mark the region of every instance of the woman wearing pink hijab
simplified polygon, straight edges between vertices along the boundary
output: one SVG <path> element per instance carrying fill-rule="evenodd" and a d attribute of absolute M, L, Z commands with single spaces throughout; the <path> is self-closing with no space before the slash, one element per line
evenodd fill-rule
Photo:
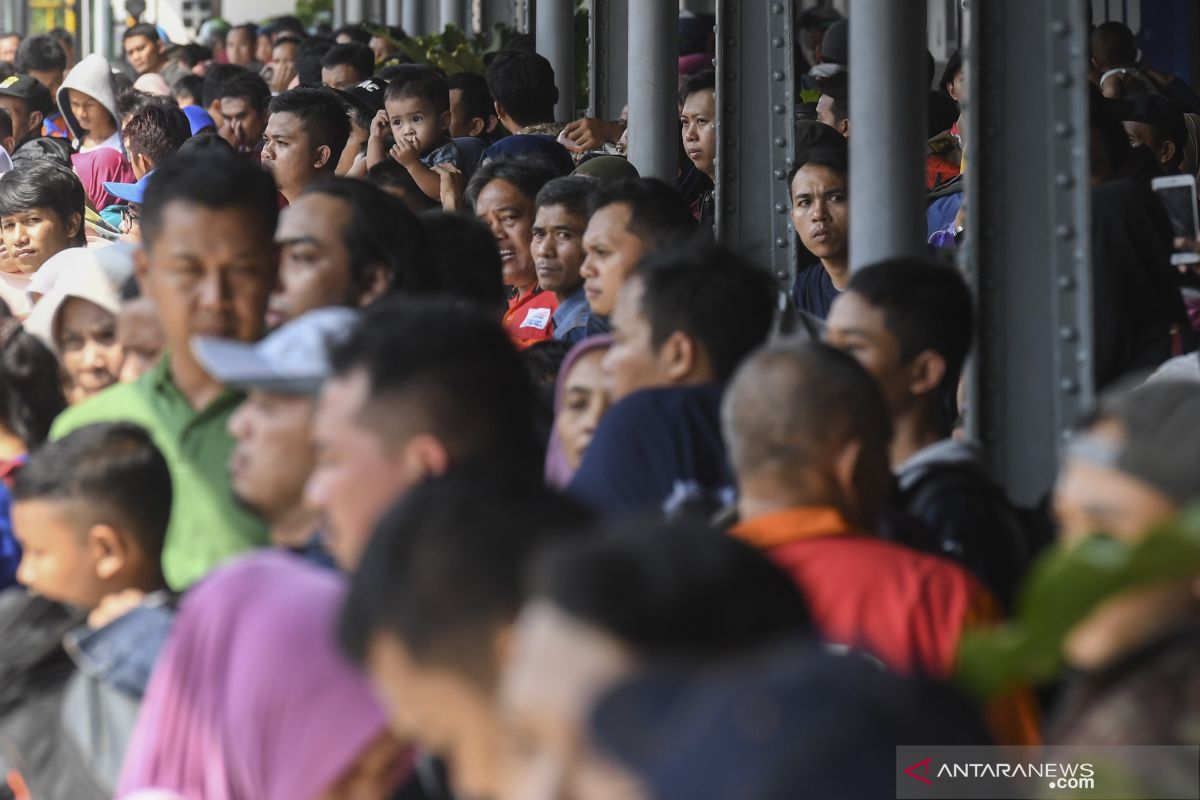
<path fill-rule="evenodd" d="M 344 591 L 343 577 L 277 551 L 254 554 L 215 572 L 185 595 L 170 637 L 155 668 L 125 760 L 117 798 L 178 796 L 186 800 L 339 800 L 351 797 L 389 797 L 409 771 L 410 753 L 386 732 L 384 717 L 362 677 L 339 654 L 332 631 Z"/>
<path fill-rule="evenodd" d="M 598 335 L 583 340 L 568 352 L 560 366 L 556 383 L 554 402 L 555 420 L 548 447 L 545 464 L 545 482 L 553 488 L 564 489 L 568 486 L 601 419 L 611 403 L 610 391 L 601 366 L 601 360 L 613 343 L 610 335 Z"/>

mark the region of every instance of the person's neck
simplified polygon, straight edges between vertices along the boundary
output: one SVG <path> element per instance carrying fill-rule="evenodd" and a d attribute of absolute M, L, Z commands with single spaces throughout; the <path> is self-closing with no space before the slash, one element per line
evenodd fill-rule
<path fill-rule="evenodd" d="M 215 400 L 224 390 L 224 386 L 209 375 L 195 360 L 187 349 L 171 348 L 168 366 L 171 380 L 187 400 L 190 406 L 197 411 L 202 410 Z"/>
<path fill-rule="evenodd" d="M 19 437 L 14 434 L 4 426 L 0 424 L 0 461 L 8 461 L 26 454 L 28 450 L 26 443 Z"/>
<path fill-rule="evenodd" d="M 93 148 L 101 146 L 105 142 L 115 133 L 115 130 L 103 131 L 97 131 L 88 130 L 85 134 L 80 145 L 89 146 Z"/>
<path fill-rule="evenodd" d="M 929 408 L 923 403 L 918 402 L 912 408 L 893 419 L 894 434 L 890 446 L 890 462 L 894 470 L 924 449 L 944 439 L 949 435 L 937 421 L 937 413 Z"/>
<path fill-rule="evenodd" d="M 822 265 L 826 271 L 836 289 L 840 291 L 844 290 L 848 284 L 850 279 L 850 272 L 848 260 L 848 256 L 844 255 L 837 258 L 821 259 Z"/>
<path fill-rule="evenodd" d="M 561 304 L 570 297 L 574 295 L 584 286 L 582 282 L 572 285 L 568 288 L 562 288 L 554 292 L 557 302 Z"/>
<path fill-rule="evenodd" d="M 270 526 L 270 541 L 273 546 L 285 548 L 298 549 L 307 546 L 319 529 L 321 518 L 320 512 L 305 508 L 299 500 L 285 512 L 269 520 Z"/>
<path fill-rule="evenodd" d="M 517 299 L 522 300 L 526 298 L 538 288 L 538 284 L 536 280 L 530 284 L 523 286 L 513 285 L 517 292 Z"/>
<path fill-rule="evenodd" d="M 743 489 L 738 501 L 739 519 L 744 522 L 779 513 L 804 508 L 832 508 L 845 516 L 844 510 L 829 501 L 817 498 L 808 498 L 778 494 L 748 492 Z"/>
<path fill-rule="evenodd" d="M 539 125 L 552 124 L 556 121 L 552 117 L 548 119 L 541 119 L 534 121 L 528 121 L 523 124 L 519 123 L 514 119 L 507 115 L 499 119 L 504 128 L 514 134 L 523 129 Z"/>

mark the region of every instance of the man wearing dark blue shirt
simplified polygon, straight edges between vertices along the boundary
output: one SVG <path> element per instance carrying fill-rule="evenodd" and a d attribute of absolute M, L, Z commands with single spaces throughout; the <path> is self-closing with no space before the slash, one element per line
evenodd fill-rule
<path fill-rule="evenodd" d="M 825 319 L 833 302 L 850 280 L 849 258 L 848 148 L 844 137 L 828 125 L 813 123 L 799 134 L 797 166 L 791 180 L 792 206 L 792 222 L 804 245 L 820 261 L 799 269 L 793 288 L 793 299 L 798 309 L 820 319 Z"/>
<path fill-rule="evenodd" d="M 603 362 L 616 403 L 600 423 L 569 492 L 607 518 L 627 518 L 657 514 L 671 517 L 716 511 L 733 500 L 733 483 L 720 433 L 720 404 L 724 385 L 744 358 L 767 339 L 777 293 L 767 272 L 745 263 L 735 254 L 719 246 L 694 244 L 682 250 L 668 249 L 646 257 L 622 288 L 612 318 L 614 342 Z"/>

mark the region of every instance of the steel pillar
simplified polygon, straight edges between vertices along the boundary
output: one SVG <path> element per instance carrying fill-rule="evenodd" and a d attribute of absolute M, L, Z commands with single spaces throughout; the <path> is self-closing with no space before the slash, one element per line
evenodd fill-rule
<path fill-rule="evenodd" d="M 593 0 L 589 20 L 589 88 L 590 116 L 606 120 L 614 120 L 619 118 L 628 100 L 628 63 L 626 55 L 628 42 L 629 16 L 628 0 Z"/>
<path fill-rule="evenodd" d="M 565 122 L 575 119 L 577 109 L 575 98 L 574 3 L 561 0 L 543 0 L 536 5 L 536 51 L 548 59 L 553 67 L 559 98 L 555 108 L 555 119 Z"/>
<path fill-rule="evenodd" d="M 347 24 L 362 23 L 365 19 L 365 0 L 342 0 L 345 4 L 345 16 Z"/>
<path fill-rule="evenodd" d="M 78 34 L 76 41 L 76 59 L 81 60 L 92 52 L 92 38 L 93 32 L 92 19 L 93 15 L 92 6 L 93 0 L 79 0 Z"/>
<path fill-rule="evenodd" d="M 629 158 L 643 177 L 656 177 L 674 185 L 677 177 L 680 136 L 678 120 L 678 6 L 662 0 L 629 0 L 629 18 L 637 23 L 629 28 L 628 46 L 629 102 Z"/>
<path fill-rule="evenodd" d="M 343 26 L 347 23 L 347 12 L 346 5 L 349 0 L 332 0 L 332 25 L 335 30 Z"/>
<path fill-rule="evenodd" d="M 385 24 L 392 26 L 399 26 L 403 27 L 403 19 L 402 0 L 386 0 L 385 11 Z"/>
<path fill-rule="evenodd" d="M 112 0 L 96 0 L 95 12 L 93 22 L 94 26 L 93 35 L 93 52 L 98 53 L 108 59 L 112 59 L 114 54 L 114 37 Z"/>
<path fill-rule="evenodd" d="M 423 35 L 427 32 L 426 25 L 426 0 L 404 0 L 402 20 L 402 26 L 408 35 Z"/>
<path fill-rule="evenodd" d="M 894 0 L 855 0 L 854 14 L 850 16 L 850 42 L 852 66 L 850 70 L 850 261 L 852 270 L 890 257 L 922 255 L 926 250 L 925 217 L 924 151 L 927 138 L 927 99 L 925 55 L 925 3 L 899 3 Z"/>
<path fill-rule="evenodd" d="M 972 0 L 968 14 L 967 194 L 968 220 L 964 265 L 976 287 L 981 320 L 973 390 L 969 402 L 971 431 L 983 440 L 988 465 L 1017 502 L 1030 504 L 1052 488 L 1061 444 L 1094 399 L 1091 360 L 1090 196 L 1087 64 L 1089 55 L 1082 5 L 1076 0 Z"/>
<path fill-rule="evenodd" d="M 790 0 L 719 0 L 717 8 L 717 101 L 718 115 L 717 196 L 717 237 L 763 264 L 783 283 L 789 283 L 795 267 L 796 236 L 790 221 L 790 193 L 787 179 L 794 162 L 795 128 L 794 124 L 793 9 Z"/>
<path fill-rule="evenodd" d="M 467 17 L 465 4 L 464 0 L 440 0 L 440 21 L 442 29 L 451 24 L 463 31 L 467 31 Z"/>

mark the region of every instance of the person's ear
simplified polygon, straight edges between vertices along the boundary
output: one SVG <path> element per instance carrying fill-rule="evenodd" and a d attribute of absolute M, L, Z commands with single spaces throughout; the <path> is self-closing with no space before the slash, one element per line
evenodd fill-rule
<path fill-rule="evenodd" d="M 941 384 L 946 374 L 946 360 L 941 354 L 933 350 L 926 350 L 916 356 L 908 365 L 909 387 L 909 393 L 915 396 L 922 396 L 936 391 Z"/>
<path fill-rule="evenodd" d="M 452 117 L 451 112 L 449 110 L 442 112 L 439 116 L 439 121 L 441 129 L 445 132 L 449 132 Z"/>
<path fill-rule="evenodd" d="M 5 152 L 11 155 L 15 148 L 15 138 L 10 136 L 0 141 L 0 145 L 4 148 Z"/>
<path fill-rule="evenodd" d="M 834 473 L 842 497 L 849 499 L 855 498 L 857 491 L 855 478 L 862 453 L 862 441 L 855 439 L 847 443 L 836 453 L 833 461 Z"/>
<path fill-rule="evenodd" d="M 472 137 L 481 137 L 487 127 L 487 123 L 483 118 L 476 117 L 471 120 L 468 129 L 468 135 Z"/>
<path fill-rule="evenodd" d="M 510 622 L 499 626 L 492 638 L 492 645 L 491 649 L 493 660 L 492 666 L 498 672 L 501 666 L 507 663 L 512 650 L 514 635 L 514 624 Z M 1200 582 L 1196 585 L 1200 588 Z"/>
<path fill-rule="evenodd" d="M 489 115 L 489 116 L 486 122 L 486 133 L 493 133 L 499 125 L 499 118 L 495 115 Z"/>
<path fill-rule="evenodd" d="M 332 156 L 332 149 L 326 145 L 322 145 L 317 148 L 312 166 L 316 169 L 321 169 L 328 165 Z"/>
<path fill-rule="evenodd" d="M 391 275 L 385 264 L 375 264 L 370 269 L 370 285 L 360 297 L 358 301 L 359 307 L 367 307 L 384 295 L 391 286 Z"/>
<path fill-rule="evenodd" d="M 1173 159 L 1176 153 L 1176 144 L 1168 139 L 1161 144 L 1159 151 L 1159 159 L 1161 164 L 1169 164 Z"/>
<path fill-rule="evenodd" d="M 502 103 L 498 101 L 494 101 L 494 104 L 498 125 L 500 120 L 507 116 L 506 110 Z"/>
<path fill-rule="evenodd" d="M 83 224 L 83 216 L 78 213 L 72 213 L 67 222 L 67 234 L 69 239 L 74 239 L 79 234 Z"/>
<path fill-rule="evenodd" d="M 444 475 L 450 467 L 450 458 L 448 450 L 442 442 L 430 433 L 421 433 L 411 438 L 402 451 L 399 467 L 410 484 L 426 478 Z"/>
<path fill-rule="evenodd" d="M 100 524 L 92 526 L 88 533 L 88 544 L 95 566 L 96 577 L 106 581 L 111 580 L 119 574 L 129 562 L 131 550 L 125 534 L 108 525 Z"/>
<path fill-rule="evenodd" d="M 841 120 L 838 126 L 839 131 L 843 137 L 848 139 L 850 135 L 850 123 L 848 118 Z"/>
<path fill-rule="evenodd" d="M 682 331 L 674 331 L 659 348 L 658 357 L 663 369 L 664 375 L 671 383 L 682 383 L 697 369 L 699 357 L 698 346 L 695 340 Z"/>
<path fill-rule="evenodd" d="M 28 133 L 36 131 L 40 132 L 44 121 L 44 113 L 40 111 L 33 111 L 29 117 L 29 122 L 26 131 Z"/>

